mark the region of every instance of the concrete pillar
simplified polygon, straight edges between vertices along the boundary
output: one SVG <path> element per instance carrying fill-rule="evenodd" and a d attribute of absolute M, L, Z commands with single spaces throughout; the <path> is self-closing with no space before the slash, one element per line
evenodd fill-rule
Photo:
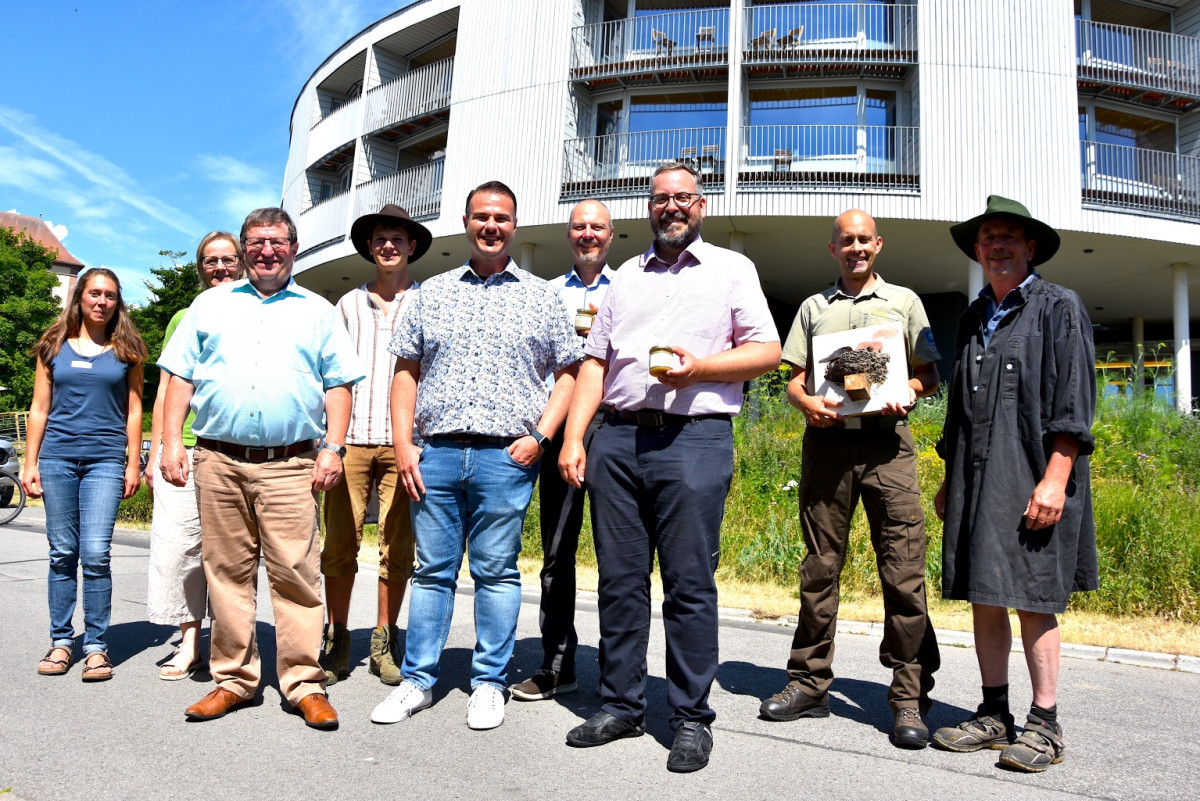
<path fill-rule="evenodd" d="M 734 231 L 730 233 L 729 244 L 729 248 L 735 252 L 741 254 L 745 254 L 745 247 L 744 243 L 745 237 L 745 233 L 740 231 Z"/>
<path fill-rule="evenodd" d="M 1173 283 L 1173 311 L 1174 333 L 1174 376 L 1175 404 L 1178 411 L 1184 414 L 1190 414 L 1192 406 L 1191 348 L 1189 326 L 1188 269 L 1189 265 L 1185 263 L 1176 263 L 1172 265 Z"/>
<path fill-rule="evenodd" d="M 742 51 L 744 15 L 741 2 L 731 2 L 727 30 L 729 55 L 726 133 L 724 160 L 724 177 L 725 195 L 732 204 L 741 153 L 745 150 L 741 139 L 743 126 L 747 122 L 748 114 L 744 109 L 745 95 L 743 87 Z"/>
<path fill-rule="evenodd" d="M 534 269 L 534 257 L 536 245 L 531 242 L 524 242 L 521 246 L 521 254 L 519 266 L 524 270 L 532 273 Z"/>
<path fill-rule="evenodd" d="M 968 303 L 973 302 L 983 288 L 985 282 L 981 266 L 973 260 L 968 262 L 968 282 L 967 299 Z"/>
<path fill-rule="evenodd" d="M 1145 389 L 1145 348 L 1144 317 L 1134 317 L 1131 322 L 1133 346 L 1132 363 L 1132 372 L 1131 389 L 1137 394 Z"/>

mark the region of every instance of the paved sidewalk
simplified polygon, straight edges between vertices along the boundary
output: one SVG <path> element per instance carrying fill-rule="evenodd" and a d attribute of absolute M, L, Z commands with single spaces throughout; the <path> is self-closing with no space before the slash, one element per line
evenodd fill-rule
<path fill-rule="evenodd" d="M 260 637 L 265 679 L 260 702 L 214 722 L 186 723 L 182 710 L 211 688 L 207 675 L 189 681 L 159 682 L 155 665 L 170 654 L 174 629 L 145 622 L 146 554 L 144 533 L 122 533 L 113 548 L 114 606 L 110 640 L 116 678 L 94 686 L 80 683 L 78 665 L 65 677 L 37 677 L 34 666 L 47 647 L 46 548 L 40 510 L 32 509 L 0 531 L 0 675 L 6 679 L 0 715 L 0 788 L 13 790 L 0 798 L 43 799 L 511 798 L 630 799 L 669 797 L 861 799 L 865 797 L 1007 799 L 1195 799 L 1200 785 L 1200 746 L 1193 729 L 1200 674 L 1093 659 L 1064 659 L 1059 704 L 1069 746 L 1067 761 L 1042 775 L 1017 774 L 997 767 L 997 752 L 958 755 L 933 750 L 901 751 L 888 743 L 887 672 L 878 664 L 878 633 L 868 626 L 842 625 L 830 719 L 778 723 L 757 719 L 758 703 L 784 685 L 790 626 L 757 623 L 731 612 L 721 630 L 722 663 L 713 692 L 715 749 L 710 767 L 696 774 L 674 775 L 664 769 L 671 738 L 666 722 L 662 629 L 656 616 L 651 636 L 648 735 L 588 750 L 565 746 L 565 732 L 595 711 L 597 619 L 591 598 L 579 599 L 579 693 L 545 703 L 508 702 L 504 726 L 478 733 L 465 728 L 469 662 L 473 640 L 470 587 L 462 587 L 433 707 L 398 725 L 370 724 L 370 709 L 389 692 L 365 668 L 374 603 L 374 573 L 364 566 L 352 608 L 354 672 L 329 692 L 343 722 L 336 732 L 317 732 L 286 711 L 274 678 L 273 634 L 264 573 L 260 573 Z M 957 723 L 977 705 L 978 675 L 972 648 L 946 644 L 930 722 L 933 727 Z M 525 678 L 540 662 L 536 594 L 525 595 L 510 681 Z M 1013 655 L 1013 709 L 1025 710 L 1030 692 L 1021 655 Z"/>

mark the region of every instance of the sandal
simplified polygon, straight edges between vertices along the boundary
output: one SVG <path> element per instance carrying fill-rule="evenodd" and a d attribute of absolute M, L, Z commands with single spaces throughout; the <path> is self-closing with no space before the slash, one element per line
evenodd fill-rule
<path fill-rule="evenodd" d="M 203 662 L 199 655 L 189 664 L 182 668 L 172 661 L 180 654 L 180 649 L 176 649 L 164 664 L 159 666 L 159 678 L 165 681 L 177 681 L 189 678 L 197 671 L 203 669 Z"/>
<path fill-rule="evenodd" d="M 48 668 L 43 668 L 40 663 L 37 671 L 39 675 L 52 676 L 65 675 L 74 663 L 73 653 L 70 648 L 63 646 L 52 646 L 51 648 L 41 660 L 41 663 L 48 663 L 54 667 Z M 54 659 L 53 656 L 60 651 L 66 653 L 66 659 Z"/>
<path fill-rule="evenodd" d="M 82 681 L 87 682 L 96 682 L 110 680 L 113 676 L 113 666 L 106 652 L 101 651 L 88 654 L 83 662 Z M 92 658 L 97 655 L 101 658 L 99 662 L 91 662 Z"/>

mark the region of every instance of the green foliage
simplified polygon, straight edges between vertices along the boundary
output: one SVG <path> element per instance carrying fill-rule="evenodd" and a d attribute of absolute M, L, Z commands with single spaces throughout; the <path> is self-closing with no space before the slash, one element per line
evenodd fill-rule
<path fill-rule="evenodd" d="M 159 383 L 159 371 L 152 366 L 161 352 L 166 328 L 173 316 L 180 310 L 188 307 L 200 291 L 195 262 L 182 263 L 178 261 L 186 255 L 184 251 L 163 250 L 158 254 L 168 257 L 173 265 L 169 267 L 150 268 L 158 283 L 145 282 L 145 286 L 151 291 L 152 299 L 146 306 L 131 309 L 131 316 L 146 343 L 149 355 L 149 368 L 145 372 L 145 382 L 143 396 L 143 408 L 151 410 Z"/>
<path fill-rule="evenodd" d="M 51 270 L 56 254 L 23 234 L 18 234 L 12 229 L 0 227 L 0 385 L 8 387 L 8 392 L 0 393 L 0 411 L 18 411 L 28 409 L 32 398 L 35 368 L 29 352 L 43 332 L 57 319 L 61 309 L 52 291 L 59 283 Z"/>
<path fill-rule="evenodd" d="M 152 494 L 143 483 L 133 497 L 121 501 L 118 510 L 118 520 L 127 523 L 150 524 L 153 510 Z"/>

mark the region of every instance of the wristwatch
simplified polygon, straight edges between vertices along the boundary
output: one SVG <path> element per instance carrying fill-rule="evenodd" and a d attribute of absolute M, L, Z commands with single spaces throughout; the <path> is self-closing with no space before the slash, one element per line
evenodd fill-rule
<path fill-rule="evenodd" d="M 528 435 L 535 439 L 538 445 L 543 451 L 546 450 L 549 439 L 548 437 L 536 429 Z"/>
<path fill-rule="evenodd" d="M 345 445 L 338 445 L 325 441 L 320 445 L 320 450 L 328 450 L 337 454 L 340 458 L 344 458 L 347 452 Z"/>

